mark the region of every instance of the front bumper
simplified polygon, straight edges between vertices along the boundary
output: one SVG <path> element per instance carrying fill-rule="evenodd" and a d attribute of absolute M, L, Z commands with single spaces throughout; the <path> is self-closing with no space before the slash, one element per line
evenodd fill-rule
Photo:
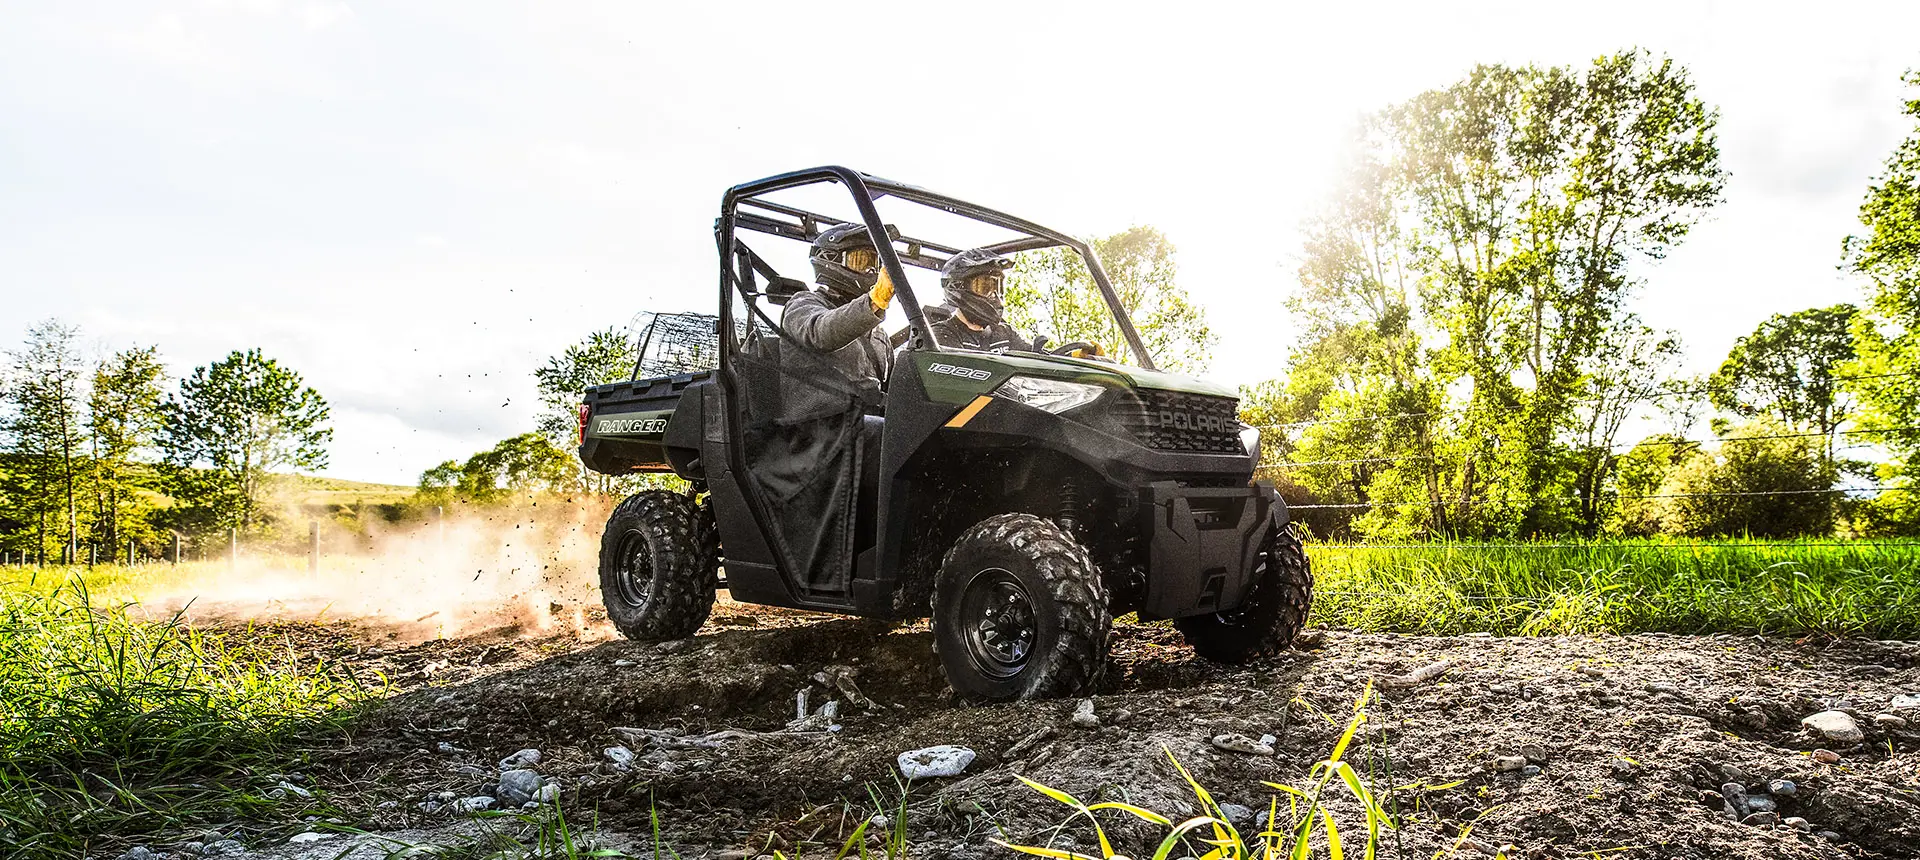
<path fill-rule="evenodd" d="M 1251 587 L 1259 551 L 1271 531 L 1287 523 L 1286 505 L 1269 482 L 1244 487 L 1204 488 L 1184 486 L 1174 480 L 1149 483 L 1141 492 L 1140 526 L 1148 537 L 1146 591 L 1139 612 L 1142 618 L 1178 618 L 1232 609 L 1241 605 Z"/>

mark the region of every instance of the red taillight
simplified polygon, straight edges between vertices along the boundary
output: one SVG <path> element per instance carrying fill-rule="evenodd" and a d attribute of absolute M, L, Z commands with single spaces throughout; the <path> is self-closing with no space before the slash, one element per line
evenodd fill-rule
<path fill-rule="evenodd" d="M 578 420 L 578 440 L 577 444 L 584 445 L 588 426 L 590 412 L 590 408 L 588 404 L 582 403 L 578 408 L 577 412 Z"/>

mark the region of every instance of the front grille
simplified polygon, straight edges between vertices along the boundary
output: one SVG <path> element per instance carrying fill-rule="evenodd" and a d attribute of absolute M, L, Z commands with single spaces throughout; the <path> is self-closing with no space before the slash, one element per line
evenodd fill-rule
<path fill-rule="evenodd" d="M 1143 389 L 1138 391 L 1140 406 L 1127 417 L 1125 424 L 1143 444 L 1154 449 L 1187 452 L 1233 454 L 1245 454 L 1239 435 L 1241 426 L 1237 414 L 1237 399 L 1228 397 L 1218 397 L 1161 390 Z"/>

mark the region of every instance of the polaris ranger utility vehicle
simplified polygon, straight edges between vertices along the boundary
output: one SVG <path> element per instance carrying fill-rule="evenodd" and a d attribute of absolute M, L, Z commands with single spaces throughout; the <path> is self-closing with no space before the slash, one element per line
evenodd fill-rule
<path fill-rule="evenodd" d="M 1158 371 L 1095 255 L 1079 239 L 991 209 L 837 166 L 763 178 L 726 191 L 718 220 L 719 314 L 660 314 L 647 328 L 633 381 L 593 387 L 581 408 L 581 459 L 602 473 L 673 472 L 692 484 L 689 493 L 649 491 L 625 499 L 606 524 L 599 561 L 603 597 L 611 620 L 630 639 L 690 637 L 704 623 L 719 587 L 745 602 L 881 618 L 931 617 L 937 651 L 951 685 L 964 696 L 992 700 L 1085 694 L 1101 681 L 1113 616 L 1136 611 L 1142 619 L 1171 619 L 1200 655 L 1235 663 L 1283 649 L 1302 626 L 1312 597 L 1309 564 L 1280 497 L 1267 482 L 1253 483 L 1260 434 L 1238 421 L 1235 393 L 1215 383 Z M 1098 352 L 1083 342 L 1027 351 L 975 352 L 939 342 L 907 269 L 935 269 L 968 246 L 1008 256 L 1063 247 L 1079 255 L 1125 343 L 1126 362 L 1068 356 Z M 897 288 L 893 314 L 904 322 L 884 385 L 845 374 L 781 329 L 781 306 L 808 286 L 775 268 L 777 252 L 799 259 L 822 230 L 861 222 L 877 241 L 879 263 Z M 921 233 L 920 224 L 944 219 L 966 241 Z M 837 202 L 843 219 L 817 213 L 818 201 Z"/>

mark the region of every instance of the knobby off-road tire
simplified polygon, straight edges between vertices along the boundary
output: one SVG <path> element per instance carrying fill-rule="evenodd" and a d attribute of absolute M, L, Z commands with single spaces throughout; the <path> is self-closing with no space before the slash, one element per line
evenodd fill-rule
<path fill-rule="evenodd" d="M 936 648 L 951 686 L 964 697 L 995 701 L 1081 695 L 1091 692 L 1104 676 L 1112 620 L 1097 569 L 1084 549 L 1053 522 L 1028 514 L 1000 514 L 982 521 L 963 533 L 947 553 L 935 580 L 932 620 Z"/>
<path fill-rule="evenodd" d="M 1312 575 L 1303 544 L 1293 528 L 1282 526 L 1271 530 L 1256 559 L 1253 585 L 1241 607 L 1233 610 L 1175 620 L 1175 624 L 1194 651 L 1206 659 L 1226 663 L 1242 663 L 1274 655 L 1287 647 L 1304 625 L 1312 599 Z"/>
<path fill-rule="evenodd" d="M 691 637 L 707 619 L 714 601 L 717 578 L 715 541 L 693 502 L 685 496 L 667 491 L 646 491 L 627 498 L 612 512 L 602 538 L 599 569 L 603 602 L 614 625 L 625 637 L 643 642 Z"/>

